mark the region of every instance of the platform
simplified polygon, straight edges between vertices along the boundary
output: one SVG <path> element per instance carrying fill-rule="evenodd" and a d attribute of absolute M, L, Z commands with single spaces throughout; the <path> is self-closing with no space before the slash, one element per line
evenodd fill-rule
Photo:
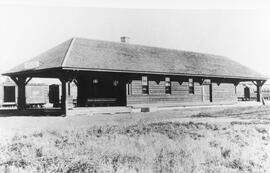
<path fill-rule="evenodd" d="M 112 114 L 127 113 L 131 113 L 132 111 L 132 107 L 120 106 L 116 106 L 112 107 L 79 107 L 73 108 L 67 111 L 67 116 L 81 115 L 85 115 L 102 114 Z"/>
<path fill-rule="evenodd" d="M 64 111 L 60 109 L 46 108 L 37 108 L 22 110 L 17 110 L 16 106 L 11 108 L 1 108 L 0 111 L 0 117 L 18 116 L 65 116 L 65 112 Z"/>
<path fill-rule="evenodd" d="M 239 102 L 235 104 L 215 104 L 193 105 L 185 105 L 165 106 L 167 105 L 159 106 L 148 105 L 135 107 L 127 106 L 122 106 L 100 107 L 78 107 L 70 109 L 68 109 L 66 113 L 62 110 L 58 108 L 31 108 L 24 110 L 19 110 L 18 111 L 16 107 L 1 107 L 0 110 L 0 117 L 19 116 L 70 116 L 87 115 L 85 116 L 100 114 L 119 114 L 123 113 L 146 112 L 152 112 L 164 110 L 185 109 L 199 109 L 215 107 L 232 107 L 259 106 L 263 104 L 260 102 L 251 101 L 247 102 Z M 270 102 L 268 100 L 264 103 L 269 106 Z"/>

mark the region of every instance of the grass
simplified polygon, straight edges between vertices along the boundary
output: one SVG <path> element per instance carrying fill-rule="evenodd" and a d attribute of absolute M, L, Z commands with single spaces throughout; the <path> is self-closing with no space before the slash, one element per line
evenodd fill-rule
<path fill-rule="evenodd" d="M 173 173 L 175 172 L 192 173 L 261 172 L 270 172 L 270 125 L 269 116 L 270 107 L 218 108 L 203 110 L 178 110 L 119 115 L 105 115 L 70 117 L 11 117 L 1 119 L 0 124 L 0 163 L 0 172 L 8 171 L 15 172 L 135 172 Z"/>

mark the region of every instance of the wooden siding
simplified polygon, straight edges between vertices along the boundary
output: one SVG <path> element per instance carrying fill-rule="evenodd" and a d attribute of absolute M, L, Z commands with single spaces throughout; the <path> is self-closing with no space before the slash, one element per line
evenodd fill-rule
<path fill-rule="evenodd" d="M 149 80 L 149 93 L 148 95 L 144 94 L 142 94 L 141 81 L 139 80 L 133 80 L 131 84 L 132 90 L 132 95 L 131 95 L 127 97 L 127 101 L 128 105 L 137 104 L 148 103 L 152 104 L 153 103 L 172 103 L 183 102 L 181 103 L 188 102 L 202 102 L 202 92 L 200 84 L 195 82 L 194 88 L 195 92 L 194 94 L 189 94 L 188 86 L 188 82 L 183 82 L 180 86 L 180 83 L 176 81 L 172 81 L 171 84 L 171 94 L 165 94 L 165 81 L 159 81 L 161 82 L 153 81 Z"/>
<path fill-rule="evenodd" d="M 213 96 L 213 102 L 236 102 L 237 100 L 237 96 L 234 84 L 230 83 L 221 83 L 219 86 L 215 83 L 212 84 L 213 93 L 212 98 Z"/>
<path fill-rule="evenodd" d="M 180 83 L 177 81 L 171 81 L 171 94 L 165 94 L 165 81 L 158 81 L 149 79 L 149 94 L 142 94 L 141 80 L 135 79 L 137 80 L 132 80 L 131 85 L 131 95 L 127 95 L 127 105 L 129 106 L 141 104 L 160 104 L 158 105 L 164 104 L 168 105 L 183 104 L 204 104 L 203 98 L 203 94 L 202 85 L 195 81 L 194 84 L 194 94 L 189 94 L 188 81 Z M 235 86 L 230 83 L 223 83 L 218 86 L 216 83 L 212 83 L 211 92 L 212 90 L 212 102 L 236 102 Z"/>

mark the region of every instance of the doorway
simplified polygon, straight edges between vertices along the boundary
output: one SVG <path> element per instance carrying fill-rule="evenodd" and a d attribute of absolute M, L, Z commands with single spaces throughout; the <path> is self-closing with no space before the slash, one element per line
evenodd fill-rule
<path fill-rule="evenodd" d="M 203 102 L 212 102 L 212 89 L 211 84 L 203 84 L 202 87 L 202 92 L 203 94 L 202 93 Z"/>
<path fill-rule="evenodd" d="M 250 99 L 250 88 L 249 87 L 245 87 L 244 90 L 244 99 L 245 101 L 249 101 Z"/>

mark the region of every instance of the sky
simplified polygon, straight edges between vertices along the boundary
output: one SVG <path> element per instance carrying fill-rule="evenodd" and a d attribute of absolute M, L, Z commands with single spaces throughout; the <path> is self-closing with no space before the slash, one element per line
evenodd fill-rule
<path fill-rule="evenodd" d="M 123 4 L 118 6 L 114 4 L 108 5 L 108 3 L 92 5 L 81 0 L 81 3 L 69 0 L 64 3 L 60 1 L 50 1 L 46 4 L 31 0 L 18 2 L 14 1 L 4 2 L 0 0 L 0 71 L 2 73 L 15 66 L 35 56 L 60 43 L 73 37 L 80 37 L 119 42 L 121 36 L 130 36 L 130 44 L 138 44 L 183 50 L 214 54 L 226 56 L 261 73 L 270 77 L 270 10 L 269 5 L 265 2 L 252 4 L 251 0 L 249 5 L 243 5 L 243 2 L 213 6 L 213 3 L 200 5 L 196 8 L 191 4 L 175 6 L 169 3 L 163 4 L 161 3 L 159 7 L 147 3 L 135 6 L 130 6 Z"/>

